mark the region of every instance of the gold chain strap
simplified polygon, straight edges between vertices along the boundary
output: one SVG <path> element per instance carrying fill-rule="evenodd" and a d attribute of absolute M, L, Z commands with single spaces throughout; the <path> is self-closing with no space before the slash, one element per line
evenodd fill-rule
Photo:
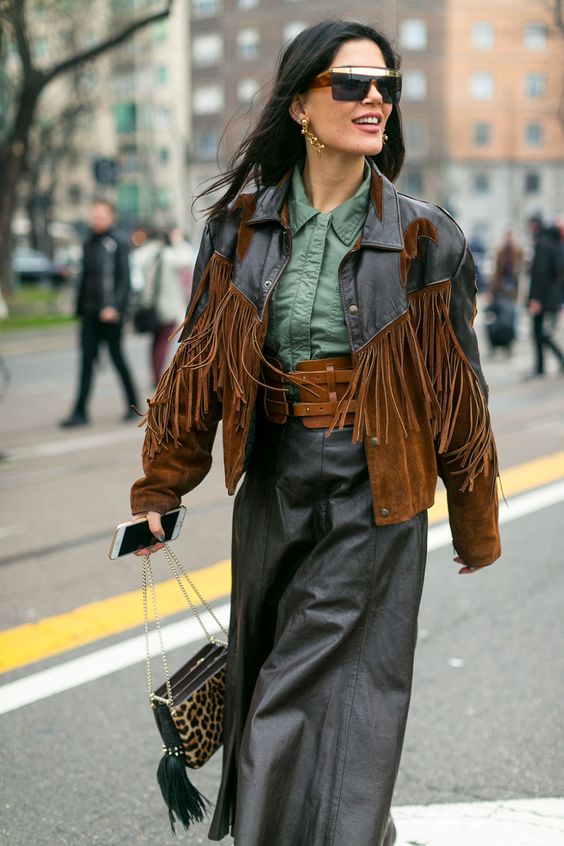
<path fill-rule="evenodd" d="M 158 610 L 156 592 L 150 556 L 142 556 L 142 592 L 146 656 L 146 669 L 148 692 L 151 705 L 157 700 L 167 705 L 173 714 L 173 697 L 168 664 L 164 648 L 160 618 Z M 163 550 L 171 570 L 183 595 L 210 643 L 227 647 L 227 643 L 210 635 L 195 605 L 181 579 L 181 575 L 185 578 L 196 595 L 226 637 L 228 633 L 198 589 L 189 575 L 184 569 L 169 546 L 165 544 Z M 153 686 L 149 638 L 148 589 L 151 594 L 151 600 L 159 642 L 167 693 L 167 700 L 156 695 Z"/>

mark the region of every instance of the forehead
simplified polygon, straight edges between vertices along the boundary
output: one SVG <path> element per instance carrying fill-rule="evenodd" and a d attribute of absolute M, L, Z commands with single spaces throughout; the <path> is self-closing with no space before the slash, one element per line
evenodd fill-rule
<path fill-rule="evenodd" d="M 103 203 L 96 203 L 92 205 L 91 210 L 92 215 L 108 215 L 112 216 L 113 213 L 109 206 Z"/>
<path fill-rule="evenodd" d="M 344 66 L 385 67 L 386 65 L 383 54 L 377 44 L 370 40 L 366 39 L 359 39 L 345 42 L 340 47 L 333 58 L 332 66 Z"/>

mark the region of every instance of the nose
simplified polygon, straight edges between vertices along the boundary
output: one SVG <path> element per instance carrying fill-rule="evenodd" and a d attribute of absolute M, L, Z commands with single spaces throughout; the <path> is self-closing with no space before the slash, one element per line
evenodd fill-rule
<path fill-rule="evenodd" d="M 364 100 L 368 100 L 375 101 L 378 103 L 383 103 L 383 99 L 382 95 L 378 89 L 376 80 L 372 80 L 370 84 L 369 89 L 364 98 Z"/>

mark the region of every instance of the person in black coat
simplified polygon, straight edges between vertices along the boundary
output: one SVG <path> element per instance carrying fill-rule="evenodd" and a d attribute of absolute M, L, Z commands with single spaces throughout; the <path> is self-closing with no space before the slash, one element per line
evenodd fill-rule
<path fill-rule="evenodd" d="M 130 287 L 128 248 L 114 229 L 115 213 L 113 206 L 106 199 L 94 199 L 90 212 L 90 222 L 91 232 L 84 244 L 82 270 L 78 292 L 76 312 L 81 321 L 80 343 L 81 347 L 81 372 L 78 390 L 72 413 L 60 423 L 63 428 L 80 426 L 89 423 L 88 405 L 92 384 L 93 372 L 100 342 L 106 343 L 113 363 L 122 383 L 126 404 L 123 420 L 138 419 L 133 407 L 137 405 L 137 394 L 121 346 L 123 324 L 126 313 Z"/>
<path fill-rule="evenodd" d="M 529 227 L 534 239 L 534 251 L 530 271 L 530 288 L 528 302 L 528 309 L 532 317 L 536 356 L 536 365 L 531 377 L 542 377 L 544 373 L 544 348 L 550 349 L 558 359 L 560 371 L 564 373 L 564 353 L 554 340 L 554 334 L 558 316 L 562 303 L 562 255 L 559 245 L 559 230 L 544 227 L 540 218 L 534 215 L 529 221 Z"/>

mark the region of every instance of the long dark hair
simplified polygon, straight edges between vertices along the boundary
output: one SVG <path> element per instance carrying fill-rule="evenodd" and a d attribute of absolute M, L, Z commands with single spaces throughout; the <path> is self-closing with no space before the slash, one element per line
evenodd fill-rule
<path fill-rule="evenodd" d="M 271 95 L 255 125 L 239 146 L 229 163 L 227 171 L 208 188 L 200 194 L 198 199 L 226 188 L 221 198 L 208 208 L 209 217 L 213 217 L 227 207 L 238 195 L 245 186 L 253 182 L 258 187 L 277 184 L 287 171 L 304 158 L 304 141 L 299 128 L 290 116 L 289 108 L 294 96 L 305 93 L 313 77 L 330 67 L 332 60 L 341 45 L 347 41 L 365 39 L 372 41 L 381 49 L 387 68 L 399 69 L 400 59 L 385 36 L 371 27 L 361 23 L 336 20 L 325 20 L 303 30 L 286 47 L 281 54 Z M 389 139 L 379 154 L 372 159 L 385 176 L 394 181 L 399 176 L 405 155 L 405 151 L 399 107 L 395 105 L 385 126 Z"/>

